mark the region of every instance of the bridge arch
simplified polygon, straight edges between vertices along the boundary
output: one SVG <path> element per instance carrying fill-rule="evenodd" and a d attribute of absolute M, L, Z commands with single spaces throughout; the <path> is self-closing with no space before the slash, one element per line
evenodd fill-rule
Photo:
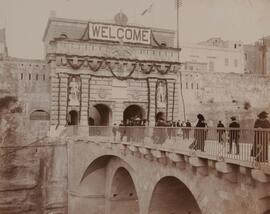
<path fill-rule="evenodd" d="M 74 195 L 82 199 L 76 207 L 84 207 L 84 209 L 79 212 L 83 214 L 92 209 L 96 209 L 100 213 L 106 213 L 106 210 L 115 210 L 110 214 L 119 213 L 130 213 L 130 206 L 132 206 L 132 210 L 134 210 L 134 214 L 139 212 L 139 208 L 137 192 L 136 185 L 133 178 L 135 176 L 135 172 L 133 168 L 124 160 L 118 156 L 111 154 L 108 154 L 93 158 L 90 162 L 91 162 L 83 172 L 81 175 L 78 185 L 77 191 Z M 87 211 L 86 207 L 90 207 Z"/>
<path fill-rule="evenodd" d="M 135 185 L 132 177 L 128 170 L 124 167 L 119 167 L 115 172 L 112 178 L 112 181 L 110 185 L 110 191 L 112 192 L 109 192 L 110 196 L 110 206 L 109 208 L 112 214 L 124 213 L 135 214 L 140 213 L 138 196 L 137 193 Z"/>
<path fill-rule="evenodd" d="M 153 190 L 149 206 L 148 212 L 149 214 L 164 213 L 175 213 L 173 214 L 180 213 L 200 214 L 202 213 L 192 193 L 186 185 L 178 178 L 174 176 L 165 176 L 158 181 L 155 186 Z"/>

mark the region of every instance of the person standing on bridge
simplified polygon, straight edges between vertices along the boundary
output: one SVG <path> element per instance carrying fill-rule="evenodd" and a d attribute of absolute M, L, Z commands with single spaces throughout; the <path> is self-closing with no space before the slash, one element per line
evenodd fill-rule
<path fill-rule="evenodd" d="M 253 146 L 251 152 L 251 156 L 255 157 L 255 160 L 259 162 L 267 162 L 268 160 L 268 147 L 269 129 L 268 131 L 264 131 L 263 129 L 268 129 L 270 128 L 270 124 L 268 120 L 267 121 L 268 113 L 264 111 L 258 115 L 258 119 L 255 121 L 254 128 L 259 129 L 261 128 L 262 130 L 255 130 L 254 141 Z"/>
<path fill-rule="evenodd" d="M 218 139 L 218 141 L 219 143 L 224 142 L 223 136 L 225 132 L 224 126 L 225 127 L 223 123 L 221 122 L 223 121 L 219 121 L 217 125 Z"/>
<path fill-rule="evenodd" d="M 228 154 L 231 154 L 232 152 L 232 144 L 234 140 L 236 147 L 236 153 L 238 156 L 239 152 L 239 144 L 240 132 L 239 127 L 240 129 L 240 125 L 237 121 L 236 123 L 236 117 L 232 116 L 234 117 L 231 117 L 232 122 L 229 125 L 230 130 L 229 131 L 229 150 Z"/>
<path fill-rule="evenodd" d="M 194 139 L 195 137 L 194 148 L 195 150 L 199 149 L 200 150 L 203 152 L 204 152 L 205 143 L 207 130 L 206 131 L 207 124 L 206 124 L 204 116 L 202 114 L 198 114 L 197 116 L 198 120 L 196 127 L 194 131 Z"/>

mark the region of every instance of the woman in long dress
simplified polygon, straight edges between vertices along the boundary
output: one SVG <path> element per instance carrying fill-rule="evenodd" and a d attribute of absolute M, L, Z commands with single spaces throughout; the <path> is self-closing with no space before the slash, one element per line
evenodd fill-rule
<path fill-rule="evenodd" d="M 269 130 L 263 130 L 264 129 L 268 129 L 270 128 L 270 124 L 268 120 L 267 121 L 268 113 L 264 111 L 258 115 L 258 119 L 255 121 L 254 128 L 258 129 L 261 128 L 262 130 L 257 130 L 255 131 L 254 140 L 253 146 L 251 152 L 251 156 L 255 157 L 255 160 L 259 162 L 267 162 L 268 160 L 268 146 Z"/>
<path fill-rule="evenodd" d="M 202 150 L 200 151 L 204 152 L 205 143 L 207 130 L 205 129 L 207 126 L 204 116 L 201 114 L 199 114 L 197 115 L 198 121 L 195 127 L 199 129 L 195 129 L 194 133 L 195 143 L 194 149 L 197 150 Z"/>

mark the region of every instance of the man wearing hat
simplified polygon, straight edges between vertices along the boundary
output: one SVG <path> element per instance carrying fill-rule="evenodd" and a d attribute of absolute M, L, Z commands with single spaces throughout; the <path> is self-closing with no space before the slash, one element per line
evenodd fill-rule
<path fill-rule="evenodd" d="M 259 162 L 267 162 L 268 160 L 268 145 L 269 131 L 259 130 L 255 130 L 254 141 L 253 146 L 251 152 L 251 156 L 255 157 L 255 160 Z M 257 129 L 257 128 L 268 129 L 270 128 L 270 124 L 268 120 L 267 121 L 268 113 L 264 111 L 258 115 L 258 119 L 255 121 L 254 128 Z"/>
<path fill-rule="evenodd" d="M 240 134 L 240 130 L 237 130 L 240 128 L 240 124 L 237 122 L 236 121 L 236 117 L 232 116 L 234 117 L 231 117 L 232 122 L 229 125 L 230 130 L 229 131 L 229 147 L 230 145 L 229 152 L 227 153 L 231 154 L 232 150 L 232 144 L 234 140 L 236 147 L 236 154 L 239 154 L 239 142 Z"/>

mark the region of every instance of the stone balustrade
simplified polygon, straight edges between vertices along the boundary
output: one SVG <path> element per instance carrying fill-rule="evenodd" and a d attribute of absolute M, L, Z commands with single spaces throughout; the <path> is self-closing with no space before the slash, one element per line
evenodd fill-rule
<path fill-rule="evenodd" d="M 128 151 L 135 155 L 151 160 L 157 160 L 163 163 L 165 159 L 174 163 L 176 167 L 183 169 L 188 164 L 196 168 L 201 175 L 207 175 L 209 168 L 214 168 L 218 174 L 222 174 L 227 179 L 232 182 L 237 182 L 237 174 L 247 175 L 260 182 L 270 182 L 270 166 L 268 158 L 265 153 L 258 153 L 253 158 L 250 154 L 253 147 L 259 147 L 263 143 L 269 144 L 266 142 L 253 142 L 255 132 L 262 136 L 268 136 L 269 130 L 263 131 L 255 129 L 242 129 L 236 130 L 228 129 L 224 129 L 223 138 L 222 142 L 219 142 L 219 130 L 215 128 L 199 129 L 201 128 L 189 128 L 183 127 L 179 128 L 157 127 L 129 127 L 125 126 L 115 127 L 93 127 L 72 126 L 67 128 L 67 135 L 75 137 L 79 139 L 83 135 L 87 139 L 96 143 L 108 143 L 113 146 L 117 146 L 122 150 L 126 152 Z M 235 143 L 232 146 L 232 153 L 229 153 L 229 139 L 227 135 L 232 131 L 239 131 L 239 154 L 233 153 L 236 152 Z M 198 131 L 203 131 L 207 133 L 204 140 L 203 145 L 198 145 L 202 143 L 198 137 L 194 137 Z"/>

